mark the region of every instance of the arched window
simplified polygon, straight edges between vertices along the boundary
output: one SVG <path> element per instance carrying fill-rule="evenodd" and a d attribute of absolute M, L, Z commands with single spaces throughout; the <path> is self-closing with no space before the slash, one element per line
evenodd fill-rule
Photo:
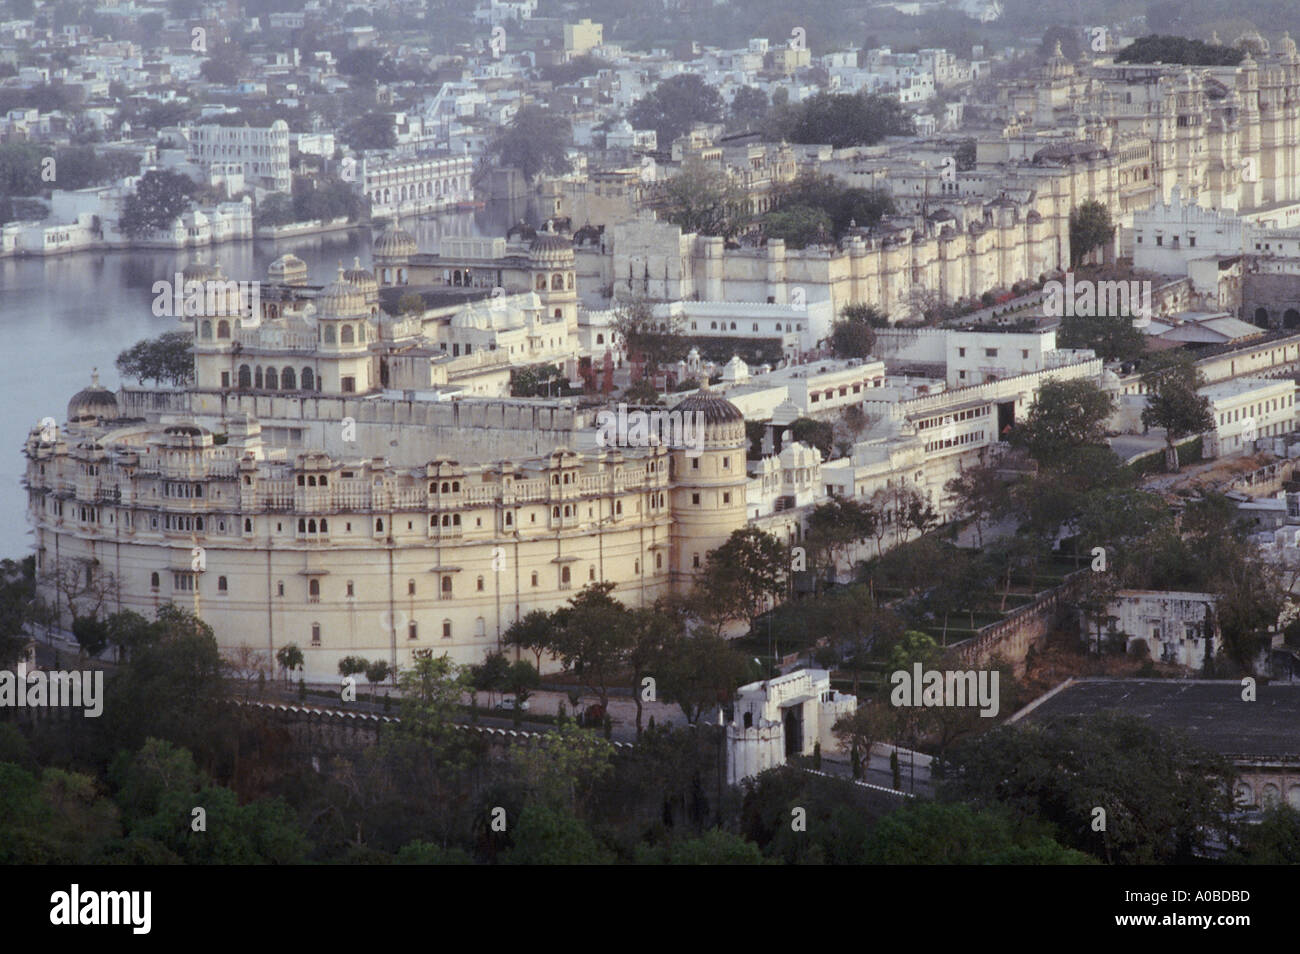
<path fill-rule="evenodd" d="M 313 579 L 309 581 L 309 598 L 313 601 L 319 600 L 320 592 L 320 587 L 319 580 Z"/>
<path fill-rule="evenodd" d="M 538 575 L 536 571 L 531 574 L 531 584 L 534 588 L 538 586 Z"/>
<path fill-rule="evenodd" d="M 346 324 L 342 326 L 340 334 L 340 344 L 350 344 L 354 343 L 354 335 L 353 326 L 349 324 Z"/>
<path fill-rule="evenodd" d="M 212 324 L 210 320 L 203 320 L 201 327 L 201 338 L 205 340 L 211 340 L 212 336 Z"/>
<path fill-rule="evenodd" d="M 250 518 L 245 518 L 244 523 L 244 532 L 248 533 L 252 533 L 252 523 Z"/>
<path fill-rule="evenodd" d="M 358 342 L 363 343 L 367 342 L 366 326 L 360 323 L 357 327 L 357 338 Z"/>
<path fill-rule="evenodd" d="M 152 572 L 150 578 L 150 584 L 152 589 L 158 589 L 160 585 L 160 578 L 158 572 Z"/>
<path fill-rule="evenodd" d="M 553 506 L 553 518 L 560 518 L 560 510 L 559 506 Z"/>
<path fill-rule="evenodd" d="M 223 319 L 218 322 L 217 329 L 217 339 L 229 339 L 231 336 L 231 326 L 228 320 Z"/>
<path fill-rule="evenodd" d="M 254 385 L 255 389 L 263 389 L 263 369 L 259 366 L 257 366 L 254 375 Z"/>
<path fill-rule="evenodd" d="M 279 384 L 277 371 L 274 367 L 266 369 L 265 382 L 265 388 L 269 390 L 278 390 Z"/>
<path fill-rule="evenodd" d="M 563 274 L 557 273 L 552 276 L 551 283 L 551 290 L 564 290 L 564 283 Z"/>
<path fill-rule="evenodd" d="M 311 623 L 311 644 L 315 646 L 321 645 L 321 627 L 319 623 Z"/>
<path fill-rule="evenodd" d="M 408 624 L 408 640 L 414 640 L 418 638 L 418 627 L 416 621 L 410 621 Z"/>
<path fill-rule="evenodd" d="M 416 591 L 416 584 L 414 579 L 408 579 L 407 590 L 408 595 L 415 595 Z"/>
<path fill-rule="evenodd" d="M 281 381 L 281 385 L 284 390 L 296 390 L 297 386 L 295 373 L 292 368 L 287 367 L 282 371 Z"/>
<path fill-rule="evenodd" d="M 324 342 L 328 344 L 334 344 L 336 341 L 336 335 L 334 325 L 325 325 L 323 330 L 324 336 Z"/>
<path fill-rule="evenodd" d="M 309 367 L 303 369 L 301 378 L 303 390 L 311 391 L 315 389 L 315 379 L 313 370 Z"/>
<path fill-rule="evenodd" d="M 574 273 L 568 273 L 566 278 L 566 282 L 567 290 L 574 290 Z"/>
<path fill-rule="evenodd" d="M 538 275 L 536 281 L 536 290 L 546 290 L 546 279 L 545 275 Z"/>
<path fill-rule="evenodd" d="M 315 519 L 308 520 L 308 532 L 313 534 L 317 532 L 317 523 Z"/>
<path fill-rule="evenodd" d="M 252 384 L 251 372 L 249 366 L 245 364 L 239 367 L 237 379 L 239 388 L 244 389 L 251 388 Z"/>
<path fill-rule="evenodd" d="M 571 580 L 571 571 L 569 566 L 564 566 L 561 570 L 561 581 L 562 585 L 568 585 Z"/>
<path fill-rule="evenodd" d="M 444 575 L 441 580 L 441 593 L 443 598 L 451 598 L 453 591 L 452 577 L 449 575 Z"/>
<path fill-rule="evenodd" d="M 376 520 L 376 532 L 383 532 L 384 528 L 382 517 Z"/>
<path fill-rule="evenodd" d="M 298 523 L 298 533 L 306 533 L 306 523 L 305 518 L 299 518 Z"/>

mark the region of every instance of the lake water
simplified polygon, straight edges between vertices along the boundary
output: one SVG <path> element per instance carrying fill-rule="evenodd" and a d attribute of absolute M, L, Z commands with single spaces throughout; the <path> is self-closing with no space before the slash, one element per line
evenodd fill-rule
<path fill-rule="evenodd" d="M 349 268 L 356 256 L 368 266 L 372 233 L 366 227 L 353 230 L 286 241 L 233 243 L 202 250 L 80 253 L 45 259 L 0 259 L 0 326 L 3 372 L 0 376 L 0 401 L 10 410 L 0 417 L 0 556 L 17 558 L 30 552 L 30 537 L 25 517 L 26 497 L 19 481 L 26 467 L 21 449 L 30 429 L 47 415 L 63 423 L 69 398 L 90 383 L 92 368 L 98 367 L 101 385 L 114 390 L 122 383 L 113 363 L 120 352 L 137 341 L 179 327 L 173 320 L 152 315 L 153 283 L 169 279 L 193 261 L 219 262 L 229 280 L 263 280 L 270 261 L 290 251 L 308 263 L 310 282 L 323 284 L 334 279 L 340 261 Z M 522 216 L 500 209 L 403 221 L 422 251 L 435 250 L 442 235 L 503 235 L 505 225 Z"/>

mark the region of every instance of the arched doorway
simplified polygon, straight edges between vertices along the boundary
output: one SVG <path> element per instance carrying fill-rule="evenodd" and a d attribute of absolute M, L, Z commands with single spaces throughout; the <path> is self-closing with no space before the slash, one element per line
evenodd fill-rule
<path fill-rule="evenodd" d="M 1254 323 L 1259 327 L 1265 328 L 1269 325 L 1267 309 L 1260 307 L 1254 311 Z"/>

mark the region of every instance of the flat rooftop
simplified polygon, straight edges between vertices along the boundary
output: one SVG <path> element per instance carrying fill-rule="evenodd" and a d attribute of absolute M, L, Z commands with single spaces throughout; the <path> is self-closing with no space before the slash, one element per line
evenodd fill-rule
<path fill-rule="evenodd" d="M 1285 683 L 1257 684 L 1255 702 L 1242 702 L 1242 686 L 1239 680 L 1129 679 L 1078 679 L 1044 695 L 1008 721 L 1041 723 L 1066 716 L 1087 716 L 1113 709 L 1139 718 L 1155 726 L 1180 729 L 1199 747 L 1225 756 L 1237 758 L 1300 758 L 1300 684 Z"/>

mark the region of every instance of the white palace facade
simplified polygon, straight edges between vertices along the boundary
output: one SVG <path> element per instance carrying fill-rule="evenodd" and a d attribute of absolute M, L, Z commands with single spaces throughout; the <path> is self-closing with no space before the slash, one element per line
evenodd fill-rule
<path fill-rule="evenodd" d="M 47 419 L 28 436 L 26 476 L 40 592 L 69 627 L 74 617 L 131 610 L 149 617 L 165 602 L 190 607 L 212 626 L 222 650 L 248 645 L 269 655 L 290 642 L 304 650 L 307 679 L 330 680 L 347 654 L 407 664 L 413 651 L 448 652 L 457 663 L 475 663 L 496 647 L 512 622 L 533 609 L 557 609 L 590 581 L 614 581 L 618 599 L 637 606 L 689 585 L 709 552 L 746 523 L 746 432 L 740 409 L 706 389 L 676 405 L 705 421 L 699 446 L 596 447 L 590 412 L 547 402 L 439 394 L 431 379 L 441 366 L 496 353 L 509 361 L 509 335 L 501 348 L 454 357 L 437 346 L 459 304 L 392 318 L 380 310 L 377 278 L 358 266 L 322 289 L 308 288 L 302 262 L 289 255 L 276 262 L 254 301 L 210 266 L 190 265 L 183 279 L 210 283 L 204 313 L 193 318 L 195 384 L 180 390 L 124 388 L 118 395 L 94 383 L 71 399 L 65 425 Z M 536 239 L 530 263 L 546 284 L 506 299 L 496 317 L 508 327 L 512 300 L 525 299 L 546 322 L 530 324 L 530 339 L 552 335 L 576 345 L 574 295 L 556 235 Z M 378 248 L 411 241 L 394 225 Z"/>

